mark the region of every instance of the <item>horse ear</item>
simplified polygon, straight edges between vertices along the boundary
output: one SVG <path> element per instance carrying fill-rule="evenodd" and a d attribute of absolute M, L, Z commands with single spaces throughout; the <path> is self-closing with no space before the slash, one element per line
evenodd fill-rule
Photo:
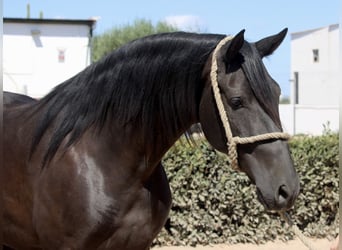
<path fill-rule="evenodd" d="M 268 56 L 272 54 L 278 47 L 284 39 L 287 33 L 288 29 L 286 28 L 279 33 L 275 35 L 267 37 L 255 43 L 255 45 L 261 57 Z"/>
<path fill-rule="evenodd" d="M 236 35 L 234 37 L 229 44 L 226 52 L 225 55 L 224 61 L 228 64 L 233 61 L 239 52 L 239 51 L 243 45 L 244 41 L 244 34 L 245 30 L 243 29 Z"/>

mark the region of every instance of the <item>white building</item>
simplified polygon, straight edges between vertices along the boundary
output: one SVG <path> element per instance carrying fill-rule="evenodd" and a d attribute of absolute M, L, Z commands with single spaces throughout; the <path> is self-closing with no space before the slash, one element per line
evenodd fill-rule
<path fill-rule="evenodd" d="M 3 90 L 26 94 L 34 97 L 39 98 L 46 94 L 55 86 L 79 72 L 91 63 L 91 41 L 95 20 L 74 20 L 52 19 L 33 19 L 11 18 L 3 18 Z"/>
<path fill-rule="evenodd" d="M 342 84 L 340 77 L 341 66 L 339 61 L 340 45 L 340 31 L 338 23 L 330 26 L 300 32 L 292 33 L 291 38 L 291 105 L 282 105 L 280 109 L 284 126 L 289 133 L 296 134 L 300 133 L 321 134 L 324 127 L 328 125 L 330 130 L 337 131 L 339 128 L 339 108 L 338 110 L 340 87 Z"/>
<path fill-rule="evenodd" d="M 292 93 L 292 99 L 296 104 L 309 105 L 338 105 L 339 101 L 338 89 L 341 84 L 339 77 L 339 54 L 340 50 L 339 39 L 339 25 L 336 24 L 325 27 L 291 34 L 291 71 L 293 80 Z"/>

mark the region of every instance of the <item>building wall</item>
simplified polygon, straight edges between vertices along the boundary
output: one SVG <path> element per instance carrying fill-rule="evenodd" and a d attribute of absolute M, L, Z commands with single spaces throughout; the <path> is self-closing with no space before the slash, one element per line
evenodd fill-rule
<path fill-rule="evenodd" d="M 90 64 L 90 46 L 89 42 L 90 30 L 89 26 L 80 24 L 75 25 L 65 24 L 24 23 L 12 23 L 4 22 L 3 30 L 4 34 L 3 39 L 3 82 L 4 90 L 27 94 L 33 97 L 39 98 L 46 94 L 55 86 L 76 74 Z"/>
<path fill-rule="evenodd" d="M 317 105 L 303 105 L 281 104 L 279 108 L 280 116 L 282 124 L 284 131 L 288 133 L 293 135 L 298 134 L 321 135 L 324 131 L 329 130 L 335 132 L 339 131 L 339 106 Z"/>
<path fill-rule="evenodd" d="M 330 26 L 313 30 L 295 33 L 291 34 L 291 78 L 295 80 L 294 74 L 298 71 L 298 87 L 294 86 L 297 82 L 293 81 L 291 99 L 295 102 L 297 94 L 298 98 L 296 104 L 307 105 L 338 105 L 339 101 L 339 88 L 341 84 L 339 77 L 339 30 L 338 25 L 330 25 Z M 313 50 L 318 50 L 319 55 L 315 63 Z"/>
<path fill-rule="evenodd" d="M 339 25 L 337 24 L 325 27 L 291 34 L 291 77 L 292 81 L 291 90 L 291 105 L 280 105 L 280 113 L 283 124 L 285 130 L 291 134 L 306 134 L 319 135 L 325 130 L 329 129 L 336 132 L 339 130 L 339 99 L 340 87 L 342 83 L 340 77 L 340 64 L 339 60 L 340 46 L 340 32 Z M 318 50 L 319 55 L 315 62 L 313 50 Z M 298 80 L 296 83 L 295 73 Z"/>

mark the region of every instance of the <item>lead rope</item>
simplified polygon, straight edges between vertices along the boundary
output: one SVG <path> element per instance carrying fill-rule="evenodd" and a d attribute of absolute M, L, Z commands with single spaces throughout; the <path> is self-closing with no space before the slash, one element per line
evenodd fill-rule
<path fill-rule="evenodd" d="M 291 137 L 288 133 L 280 132 L 267 133 L 259 135 L 247 137 L 242 138 L 238 136 L 233 136 L 228 118 L 228 115 L 225 110 L 221 96 L 217 78 L 218 74 L 217 55 L 221 48 L 229 41 L 234 37 L 228 36 L 219 42 L 214 51 L 212 55 L 212 62 L 210 74 L 211 82 L 214 94 L 214 97 L 219 113 L 225 132 L 226 137 L 227 139 L 228 157 L 231 165 L 234 170 L 239 170 L 238 158 L 237 151 L 237 144 L 244 144 L 255 143 L 255 142 L 273 139 L 283 139 L 287 140 Z M 300 230 L 291 220 L 289 216 L 286 212 L 279 212 L 280 216 L 286 221 L 300 240 L 311 250 L 315 250 L 313 247 Z"/>
<path fill-rule="evenodd" d="M 290 217 L 288 213 L 284 212 L 279 212 L 279 213 L 281 217 L 289 226 L 295 234 L 302 242 L 305 246 L 311 250 L 318 250 L 312 244 L 304 235 L 298 227 L 298 226 L 294 224 Z"/>

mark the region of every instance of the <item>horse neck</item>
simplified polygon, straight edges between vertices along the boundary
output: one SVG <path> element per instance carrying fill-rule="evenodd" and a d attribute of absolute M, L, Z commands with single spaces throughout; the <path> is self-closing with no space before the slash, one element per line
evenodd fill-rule
<path fill-rule="evenodd" d="M 53 157 L 63 140 L 68 136 L 70 138 L 66 145 L 72 145 L 81 139 L 82 135 L 92 127 L 101 132 L 105 126 L 113 127 L 109 131 L 115 140 L 116 135 L 124 134 L 132 138 L 136 138 L 134 143 L 135 151 L 145 150 L 144 155 L 149 156 L 154 155 L 154 161 L 160 160 L 163 155 L 189 126 L 198 120 L 198 108 L 204 84 L 202 72 L 207 59 L 221 37 L 181 33 L 176 35 L 172 34 L 137 40 L 112 53 L 97 63 L 92 65 L 79 74 L 60 85 L 36 105 L 34 113 L 39 114 L 39 124 L 34 135 L 32 153 L 52 124 L 56 132 L 51 136 L 49 148 L 45 157 L 47 161 Z"/>
<path fill-rule="evenodd" d="M 135 53 L 126 52 L 126 55 L 121 57 L 125 61 L 120 70 L 122 77 L 126 77 L 126 82 L 131 88 L 126 90 L 135 91 L 134 96 L 126 95 L 129 98 L 121 101 L 126 105 L 122 109 L 115 111 L 113 117 L 112 122 L 117 123 L 118 120 L 124 121 L 125 125 L 131 127 L 129 137 L 133 136 L 138 139 L 141 147 L 153 162 L 158 162 L 164 154 L 185 131 L 193 124 L 199 121 L 198 114 L 199 104 L 203 89 L 205 80 L 203 75 L 203 71 L 209 57 L 211 51 L 217 42 L 217 37 L 204 45 L 199 46 L 194 42 L 187 41 L 180 49 L 172 44 L 168 50 L 164 51 L 155 52 L 159 47 L 154 47 L 150 54 L 139 58 L 135 57 Z M 119 129 L 111 134 L 121 133 Z M 131 61 L 135 62 L 133 65 Z"/>

